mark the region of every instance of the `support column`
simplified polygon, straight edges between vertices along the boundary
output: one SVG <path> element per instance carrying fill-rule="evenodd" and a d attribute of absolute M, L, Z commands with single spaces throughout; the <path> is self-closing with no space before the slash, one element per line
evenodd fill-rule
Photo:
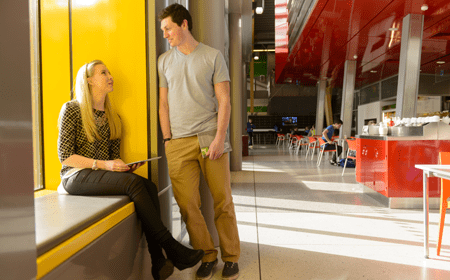
<path fill-rule="evenodd" d="M 327 82 L 326 80 L 320 80 L 318 84 L 317 106 L 316 109 L 316 122 L 315 124 L 316 134 L 319 135 L 321 134 L 324 128 L 323 128 L 325 109 L 325 94 Z"/>
<path fill-rule="evenodd" d="M 420 73 L 420 66 L 422 45 L 423 29 L 423 25 L 424 19 L 423 15 L 414 14 L 410 14 L 403 18 L 400 59 L 398 81 L 396 109 L 396 117 L 416 117 L 416 111 L 418 92 Z"/>
<path fill-rule="evenodd" d="M 0 61 L 0 91 L 2 98 L 0 105 L 1 118 L 0 135 L 1 162 L 0 167 L 0 267 L 1 279 L 36 279 L 37 272 L 36 263 L 35 203 L 34 192 L 34 186 L 42 186 L 39 173 L 34 180 L 34 172 L 40 163 L 39 159 L 34 159 L 33 154 L 38 150 L 33 148 L 33 144 L 42 145 L 38 141 L 40 130 L 36 118 L 39 114 L 35 110 L 39 108 L 40 91 L 40 69 L 39 4 L 35 1 L 24 1 L 2 0 L 0 11 L 0 39 L 2 37 Z"/>
<path fill-rule="evenodd" d="M 251 59 L 250 66 L 250 114 L 253 115 L 254 111 L 254 83 L 254 61 L 253 54 Z"/>
<path fill-rule="evenodd" d="M 343 125 L 340 129 L 339 137 L 342 138 L 345 136 L 351 137 L 352 119 L 353 108 L 354 92 L 355 85 L 356 67 L 356 60 L 348 60 L 345 62 L 344 73 L 344 77 L 342 98 L 341 113 L 341 120 L 343 121 Z"/>
<path fill-rule="evenodd" d="M 243 74 L 242 69 L 242 39 L 240 23 L 241 21 L 241 15 L 237 13 L 231 13 L 229 16 L 230 44 L 230 67 L 231 89 L 231 113 L 230 136 L 231 143 L 233 150 L 231 153 L 230 167 L 231 171 L 242 171 L 242 112 L 241 114 L 242 107 L 242 78 Z"/>
<path fill-rule="evenodd" d="M 224 37 L 225 31 L 225 23 L 224 19 L 225 13 L 225 4 L 224 0 L 216 0 L 213 5 L 212 2 L 199 0 L 189 0 L 189 10 L 192 16 L 193 24 L 192 34 L 196 40 L 216 49 L 220 50 L 223 55 L 225 44 Z M 211 195 L 203 175 L 201 175 L 200 185 L 201 205 L 202 203 L 201 210 L 204 217 L 215 246 L 219 246 L 219 240 L 217 231 L 214 222 L 214 202 Z"/>
<path fill-rule="evenodd" d="M 244 61 L 242 64 L 244 71 L 242 79 L 243 82 L 242 87 L 242 91 L 243 93 L 241 99 L 242 97 L 242 117 L 241 121 L 242 129 L 241 128 L 242 135 L 246 135 L 246 126 L 248 115 L 247 111 L 248 105 L 248 99 L 249 97 L 247 93 L 248 89 L 247 75 L 248 69 L 248 64 Z"/>

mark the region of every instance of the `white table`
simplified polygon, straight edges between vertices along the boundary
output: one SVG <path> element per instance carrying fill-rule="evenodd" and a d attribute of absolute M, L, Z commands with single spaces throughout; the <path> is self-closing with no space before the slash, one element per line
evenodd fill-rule
<path fill-rule="evenodd" d="M 264 144 L 265 144 L 266 137 L 264 135 L 268 134 L 270 132 L 275 132 L 275 130 L 273 129 L 253 129 L 253 133 L 254 133 L 257 139 L 256 140 L 257 143 L 260 144 L 261 144 L 261 140 L 260 138 L 261 134 L 263 134 Z M 270 134 L 271 136 L 274 134 Z"/>
<path fill-rule="evenodd" d="M 425 258 L 429 258 L 429 187 L 427 181 L 428 177 L 437 177 L 450 180 L 450 165 L 421 164 L 415 165 L 416 168 L 423 170 L 423 197 L 424 219 L 424 250 Z"/>

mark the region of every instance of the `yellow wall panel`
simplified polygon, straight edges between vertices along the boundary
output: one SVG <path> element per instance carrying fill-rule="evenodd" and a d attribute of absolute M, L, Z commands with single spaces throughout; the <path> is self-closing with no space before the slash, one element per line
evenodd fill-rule
<path fill-rule="evenodd" d="M 147 113 L 147 87 L 146 66 L 145 1 L 135 0 L 130 1 L 114 0 L 105 0 L 101 1 L 91 0 L 73 0 L 72 11 L 73 60 L 74 76 L 80 67 L 91 60 L 98 59 L 102 60 L 111 72 L 114 78 L 114 91 L 109 94 L 111 101 L 121 117 L 124 133 L 122 139 L 121 153 L 123 161 L 128 162 L 147 158 L 147 124 L 148 120 Z M 135 172 L 147 178 L 147 163 Z"/>
<path fill-rule="evenodd" d="M 42 56 L 41 60 L 42 68 L 42 89 L 43 123 L 43 141 L 44 147 L 43 151 L 44 159 L 45 188 L 55 190 L 60 182 L 60 174 L 61 165 L 58 158 L 57 149 L 57 142 L 58 132 L 57 123 L 60 110 L 63 104 L 70 100 L 70 64 L 69 41 L 69 16 L 68 1 L 58 0 L 41 0 L 41 46 Z"/>

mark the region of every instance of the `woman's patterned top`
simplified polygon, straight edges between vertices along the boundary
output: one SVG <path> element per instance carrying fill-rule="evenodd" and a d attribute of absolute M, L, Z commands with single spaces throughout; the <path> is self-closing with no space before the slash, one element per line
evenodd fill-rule
<path fill-rule="evenodd" d="M 82 122 L 80 107 L 77 101 L 69 101 L 62 106 L 61 113 L 62 114 L 58 142 L 58 155 L 61 163 L 74 154 L 80 155 L 88 158 L 102 160 L 112 160 L 120 158 L 120 139 L 109 140 L 110 130 L 105 113 L 104 111 L 94 110 L 95 122 L 102 140 L 96 140 L 93 142 L 88 142 Z M 62 177 L 74 167 L 63 165 L 60 173 Z"/>

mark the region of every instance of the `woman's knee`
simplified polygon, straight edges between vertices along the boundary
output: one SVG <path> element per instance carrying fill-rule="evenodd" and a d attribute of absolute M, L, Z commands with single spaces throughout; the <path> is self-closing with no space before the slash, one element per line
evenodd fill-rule
<path fill-rule="evenodd" d="M 137 195 L 144 189 L 145 189 L 145 178 L 133 173 L 123 173 L 128 177 L 126 181 L 126 187 L 127 193 L 133 197 Z"/>

